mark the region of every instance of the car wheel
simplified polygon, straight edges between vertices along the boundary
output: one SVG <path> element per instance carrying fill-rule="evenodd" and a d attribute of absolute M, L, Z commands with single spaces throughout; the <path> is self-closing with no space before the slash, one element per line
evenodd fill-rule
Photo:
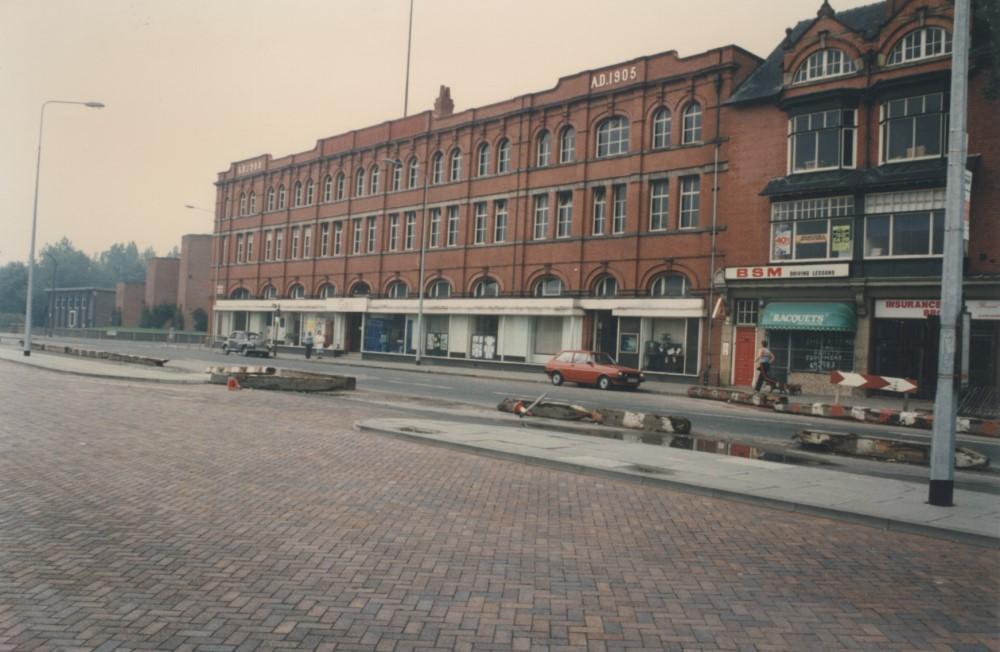
<path fill-rule="evenodd" d="M 563 382 L 563 376 L 558 372 L 553 372 L 550 378 L 552 384 L 559 387 Z"/>
<path fill-rule="evenodd" d="M 601 375 L 598 379 L 597 384 L 598 389 L 606 390 L 611 387 L 611 383 L 610 379 L 606 376 Z"/>

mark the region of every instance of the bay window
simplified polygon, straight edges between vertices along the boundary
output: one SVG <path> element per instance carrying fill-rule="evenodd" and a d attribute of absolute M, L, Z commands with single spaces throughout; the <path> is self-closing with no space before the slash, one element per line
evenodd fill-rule
<path fill-rule="evenodd" d="M 866 229 L 865 254 L 866 258 L 917 256 L 940 256 L 943 251 L 944 229 L 944 211 L 945 189 L 872 194 L 866 198 Z"/>
<path fill-rule="evenodd" d="M 944 156 L 946 149 L 947 114 L 943 93 L 931 93 L 926 95 L 890 100 L 882 104 L 880 111 L 882 150 L 882 162 L 891 162 Z"/>
<path fill-rule="evenodd" d="M 819 259 L 852 258 L 853 218 L 855 211 L 854 197 L 849 196 L 839 196 L 779 202 L 772 203 L 771 228 L 771 262 Z"/>
<path fill-rule="evenodd" d="M 795 116 L 789 121 L 789 151 L 791 172 L 801 172 L 855 167 L 856 109 L 843 110 L 837 109 L 803 114 Z"/>

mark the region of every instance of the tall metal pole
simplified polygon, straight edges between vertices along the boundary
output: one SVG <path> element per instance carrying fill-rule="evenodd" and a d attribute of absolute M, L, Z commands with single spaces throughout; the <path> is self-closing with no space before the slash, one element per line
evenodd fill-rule
<path fill-rule="evenodd" d="M 35 259 L 35 253 L 37 222 L 37 209 L 38 203 L 43 129 L 45 109 L 49 104 L 75 104 L 95 108 L 104 108 L 103 104 L 99 102 L 89 102 L 48 100 L 42 103 L 40 114 L 39 133 L 37 150 L 36 169 L 31 236 L 30 241 L 25 320 L 25 328 L 23 356 L 31 356 L 33 274 Z"/>
<path fill-rule="evenodd" d="M 956 334 L 962 295 L 964 173 L 966 161 L 966 125 L 970 0 L 957 0 L 955 4 L 949 119 L 950 123 L 943 254 L 941 283 L 942 287 L 938 376 L 934 413 L 928 502 L 932 505 L 953 506 L 955 433 L 957 410 L 955 388 Z"/>
<path fill-rule="evenodd" d="M 422 329 L 425 286 L 424 278 L 425 270 L 425 261 L 427 242 L 428 217 L 427 212 L 427 194 L 430 169 L 425 163 L 423 172 L 425 177 L 423 187 L 420 246 L 419 259 L 418 298 L 418 310 L 416 330 L 415 364 L 420 366 L 422 359 L 423 329 Z"/>
<path fill-rule="evenodd" d="M 414 0 L 410 0 L 409 24 L 408 29 L 407 55 L 406 64 L 406 71 L 404 97 L 404 117 L 408 116 L 408 98 L 410 74 L 410 61 L 412 37 L 413 8 L 414 4 Z"/>

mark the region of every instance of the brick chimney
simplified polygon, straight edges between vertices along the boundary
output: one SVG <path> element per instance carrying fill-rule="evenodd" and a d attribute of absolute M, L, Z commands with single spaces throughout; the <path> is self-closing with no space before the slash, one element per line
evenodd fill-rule
<path fill-rule="evenodd" d="M 439 92 L 439 95 L 435 101 L 433 113 L 435 117 L 440 118 L 452 116 L 454 108 L 454 103 L 450 95 L 450 88 L 441 84 Z"/>

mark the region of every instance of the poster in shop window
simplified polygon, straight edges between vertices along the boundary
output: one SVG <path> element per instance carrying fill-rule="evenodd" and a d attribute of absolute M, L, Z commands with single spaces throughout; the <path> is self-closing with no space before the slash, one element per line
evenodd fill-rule
<path fill-rule="evenodd" d="M 824 233 L 818 233 L 814 234 L 799 234 L 796 238 L 796 243 L 800 245 L 817 244 L 825 244 L 827 240 L 827 235 Z"/>
<path fill-rule="evenodd" d="M 850 253 L 851 245 L 851 225 L 832 225 L 832 251 L 835 253 Z"/>
<path fill-rule="evenodd" d="M 774 228 L 774 238 L 773 242 L 775 259 L 785 258 L 791 255 L 791 224 L 777 224 Z"/>

